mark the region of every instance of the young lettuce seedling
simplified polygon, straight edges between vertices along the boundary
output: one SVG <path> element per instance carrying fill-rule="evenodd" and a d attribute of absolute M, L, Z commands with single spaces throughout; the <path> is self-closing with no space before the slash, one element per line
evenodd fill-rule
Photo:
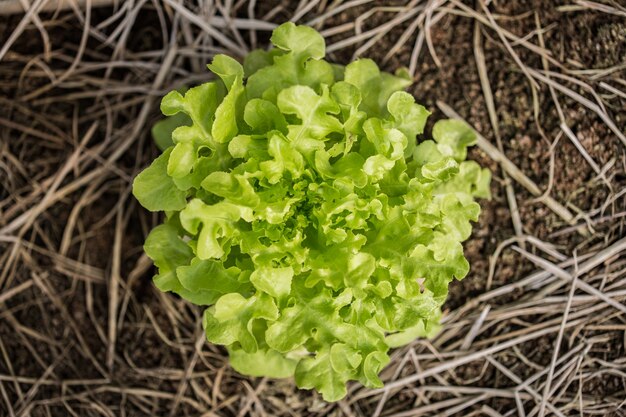
<path fill-rule="evenodd" d="M 463 278 L 470 270 L 461 243 L 471 235 L 471 221 L 477 221 L 480 209 L 475 197 L 489 198 L 490 172 L 472 161 L 465 161 L 468 147 L 474 143 L 474 133 L 464 122 L 443 119 L 434 125 L 431 140 L 420 140 L 429 112 L 404 91 L 412 82 L 404 71 L 393 75 L 381 71 L 371 59 L 359 59 L 344 67 L 325 62 L 325 41 L 313 28 L 286 23 L 274 30 L 271 51 L 252 51 L 242 65 L 225 55 L 217 55 L 208 67 L 219 79 L 182 92 L 174 91 L 163 98 L 160 109 L 168 118 L 153 129 L 163 153 L 134 180 L 133 193 L 146 210 L 165 212 L 166 220 L 149 234 L 144 249 L 159 270 L 153 282 L 161 291 L 171 291 L 195 304 L 206 306 L 203 323 L 208 341 L 227 346 L 233 368 L 244 374 L 279 378 L 294 376 L 298 387 L 318 390 L 328 402 L 345 397 L 347 381 L 356 380 L 368 387 L 382 387 L 378 374 L 389 361 L 388 349 L 435 333 L 450 281 Z"/>

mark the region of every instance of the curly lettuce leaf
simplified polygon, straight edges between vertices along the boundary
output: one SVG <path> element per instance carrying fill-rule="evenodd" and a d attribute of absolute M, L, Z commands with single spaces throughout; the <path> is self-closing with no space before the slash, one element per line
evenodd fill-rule
<path fill-rule="evenodd" d="M 178 189 L 175 184 L 173 179 L 167 173 L 167 168 L 173 148 L 168 148 L 165 152 L 155 159 L 149 167 L 137 175 L 133 182 L 133 193 L 142 206 L 151 211 L 176 211 L 185 208 L 187 201 L 186 197 L 187 193 Z"/>
<path fill-rule="evenodd" d="M 202 321 L 208 341 L 226 346 L 233 369 L 248 375 L 280 378 L 293 376 L 298 387 L 318 390 L 326 401 L 337 401 L 347 394 L 346 384 L 354 380 L 368 387 L 382 387 L 379 374 L 389 361 L 389 349 L 435 334 L 451 281 L 465 277 L 470 269 L 461 245 L 469 236 L 481 209 L 475 198 L 489 198 L 490 172 L 467 160 L 467 148 L 475 142 L 474 132 L 463 122 L 446 120 L 435 123 L 430 140 L 424 130 L 429 112 L 404 90 L 412 81 L 402 69 L 394 75 L 382 72 L 372 60 L 361 59 L 344 66 L 326 63 L 324 38 L 312 28 L 287 23 L 278 27 L 272 35 L 273 50 L 251 52 L 241 63 L 224 55 L 217 55 L 208 67 L 218 79 L 184 91 L 166 94 L 160 106 L 167 118 L 153 132 L 164 152 L 135 179 L 133 193 L 148 210 L 167 212 L 168 219 L 149 234 L 144 249 L 159 270 L 153 281 L 160 290 L 174 292 L 192 303 L 206 307 Z"/>

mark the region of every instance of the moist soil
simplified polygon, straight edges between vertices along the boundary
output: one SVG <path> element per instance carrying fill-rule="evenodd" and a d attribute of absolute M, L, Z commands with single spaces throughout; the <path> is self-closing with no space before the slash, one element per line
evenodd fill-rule
<path fill-rule="evenodd" d="M 0 374 L 8 374 L 7 363 L 20 375 L 42 375 L 47 364 L 56 363 L 55 376 L 68 380 L 86 380 L 99 377 L 97 366 L 106 358 L 107 286 L 78 279 L 71 281 L 45 257 L 33 252 L 30 266 L 20 266 L 11 273 L 17 283 L 36 274 L 64 301 L 58 304 L 27 300 L 36 290 L 27 290 L 7 303 L 0 322 L 1 352 L 9 361 L 0 361 Z M 559 119 L 546 86 L 537 92 L 537 118 L 530 84 L 493 32 L 484 32 L 483 40 L 489 79 L 496 105 L 503 150 L 511 161 L 545 190 L 551 182 L 551 195 L 576 213 L 600 206 L 607 198 L 606 186 L 594 179 L 595 173 L 571 142 L 560 134 Z M 474 20 L 449 14 L 431 28 L 432 43 L 441 65 L 436 65 L 425 43 L 419 56 L 415 83 L 410 89 L 418 101 L 433 111 L 425 136 L 436 120 L 446 117 L 436 107 L 436 101 L 446 102 L 490 141 L 496 143 L 478 76 L 473 50 Z M 565 53 L 583 68 L 606 68 L 623 63 L 626 56 L 626 26 L 622 18 L 601 13 L 561 13 L 549 1 L 497 1 L 492 12 L 505 17 L 500 25 L 521 37 L 536 29 L 534 9 L 543 27 L 552 27 L 543 34 L 545 43 L 557 57 Z M 151 288 L 152 268 L 145 269 L 133 282 L 127 282 L 136 311 L 129 311 L 116 346 L 123 360 L 115 364 L 112 378 L 122 386 L 143 386 L 175 396 L 180 386 L 161 377 L 157 385 L 145 384 L 153 369 L 180 369 L 176 337 L 169 329 L 178 319 L 159 309 L 158 292 Z M 493 171 L 492 200 L 481 202 L 482 214 L 464 248 L 472 270 L 464 280 L 452 283 L 445 309 L 450 311 L 488 290 L 489 259 L 501 242 L 515 235 L 504 189 L 502 170 L 477 147 L 468 156 Z M 625 233 L 622 228 L 598 223 L 593 240 L 573 232 L 554 236 L 565 224 L 519 185 L 513 184 L 524 233 L 555 243 L 565 253 L 584 252 L 599 242 Z M 114 239 L 116 221 L 108 218 L 120 194 L 105 191 L 80 214 L 80 223 L 92 234 L 70 248 L 67 258 L 83 257 L 84 262 L 102 271 L 110 271 L 110 242 Z M 601 167 L 615 159 L 623 168 L 624 148 L 599 118 L 560 95 L 566 119 L 596 163 Z M 26 185 L 28 178 L 44 178 L 61 167 L 45 165 L 45 161 L 68 151 L 61 145 L 54 147 L 28 136 L 21 136 L 18 142 L 4 142 L 22 162 L 27 174 L 17 178 L 14 190 Z M 122 242 L 123 259 L 120 274 L 125 281 L 138 262 L 144 237 L 155 219 L 146 217 L 141 208 L 134 204 Z M 379 62 L 389 72 L 408 64 L 415 36 L 387 62 L 384 57 L 409 24 L 400 24 L 363 55 Z M 505 249 L 499 257 L 491 289 L 520 279 L 536 269 L 513 250 Z M 33 237 L 35 243 L 47 238 L 53 247 L 58 247 L 74 201 L 64 200 L 49 211 L 39 227 L 46 231 Z M 481 376 L 473 384 L 492 387 L 507 386 L 511 383 L 493 370 L 481 375 L 482 364 L 472 363 L 454 370 L 458 378 L 468 380 Z M 536 341 L 520 348 L 530 361 L 547 366 L 551 358 L 551 342 Z M 38 85 L 17 85 L 0 66 L 0 95 L 12 101 Z M 618 376 L 604 378 L 593 385 L 580 387 L 583 392 L 603 397 L 619 391 L 621 384 Z M 144 28 L 129 45 L 135 52 L 160 49 L 158 33 Z M 81 32 L 76 22 L 49 28 L 57 46 L 74 42 Z M 295 409 L 308 400 L 288 383 L 277 382 L 265 390 L 275 395 L 288 398 Z M 42 51 L 37 36 L 22 36 L 12 49 L 27 58 Z M 165 408 L 137 408 L 129 403 L 126 415 L 168 415 L 172 399 L 155 402 Z M 198 364 L 195 371 L 220 369 L 226 365 L 223 349 L 209 345 L 213 361 Z M 48 343 L 39 343 L 36 335 L 27 340 L 13 334 L 11 320 L 54 339 Z M 612 359 L 625 356 L 623 340 L 615 336 L 605 351 L 594 354 L 599 359 Z M 219 389 L 224 397 L 242 388 L 243 376 L 224 378 Z M 328 26 L 352 21 L 369 7 L 362 5 L 332 18 Z M 118 412 L 125 404 L 116 393 L 102 392 L 97 400 Z M 617 99 L 609 110 L 618 127 L 626 122 L 625 101 Z M 0 19 L 0 45 L 19 21 L 18 17 Z M 329 56 L 332 61 L 345 64 L 351 61 L 355 48 L 347 48 Z M 33 394 L 37 400 L 59 395 L 58 389 L 42 384 Z M 518 48 L 521 60 L 533 68 L 541 68 L 541 58 Z M 379 12 L 364 23 L 363 32 L 387 19 L 385 12 Z M 157 152 L 149 140 L 141 140 L 142 146 L 130 152 L 145 152 L 146 160 Z M 282 1 L 282 10 L 271 19 L 277 22 L 285 20 L 295 5 Z M 411 404 L 398 395 L 387 405 L 400 411 L 410 409 Z M 149 310 L 153 326 L 140 326 L 132 318 Z M 179 339 L 191 347 L 199 333 L 198 325 Z M 513 401 L 498 400 L 490 405 L 503 413 L 515 406 Z M 70 113 L 82 110 L 79 100 L 58 104 Z M 611 181 L 622 189 L 626 184 L 626 174 L 621 170 Z M 94 10 L 94 22 L 108 18 L 110 9 Z M 238 408 L 232 404 L 218 412 L 223 416 L 237 415 Z M 259 17 L 281 2 L 261 2 Z M 178 415 L 195 415 L 192 407 L 181 403 Z M 138 16 L 146 22 L 156 21 L 156 15 L 148 10 Z M 184 313 L 200 322 L 200 311 L 189 307 Z M 16 399 L 15 386 L 3 382 L 9 398 Z M 166 331 L 173 344 L 166 347 L 158 331 Z M 134 157 L 120 161 L 132 173 Z M 90 355 L 76 353 L 75 340 L 82 341 L 81 351 Z M 52 408 L 53 415 L 68 415 L 62 408 Z M 128 121 L 137 116 L 138 108 L 130 108 Z M 314 412 L 316 404 L 308 404 L 309 415 L 325 415 Z M 10 190 L 0 189 L 0 198 L 6 199 Z M 617 203 L 616 212 L 625 210 L 623 201 Z M 0 416 L 8 414 L 0 400 Z M 111 74 L 123 80 L 123 72 Z M 33 385 L 20 386 L 24 393 Z M 159 118 L 156 107 L 151 120 Z M 512 293 L 511 301 L 523 295 Z M 260 34 L 259 43 L 268 40 Z"/>

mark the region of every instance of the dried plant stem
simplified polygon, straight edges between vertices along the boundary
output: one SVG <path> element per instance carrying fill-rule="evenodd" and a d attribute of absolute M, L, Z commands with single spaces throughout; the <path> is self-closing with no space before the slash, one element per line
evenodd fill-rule
<path fill-rule="evenodd" d="M 52 12 L 66 10 L 76 5 L 80 7 L 84 7 L 88 0 L 44 0 L 43 3 L 39 9 L 39 12 Z M 0 15 L 7 15 L 23 13 L 25 12 L 23 0 L 2 0 L 0 7 Z M 91 7 L 106 7 L 121 4 L 123 0 L 91 0 Z"/>

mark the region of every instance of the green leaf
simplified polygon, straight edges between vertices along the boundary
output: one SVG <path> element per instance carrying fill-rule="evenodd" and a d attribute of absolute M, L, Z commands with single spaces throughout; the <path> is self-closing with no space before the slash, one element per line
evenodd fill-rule
<path fill-rule="evenodd" d="M 194 235 L 197 235 L 197 256 L 201 259 L 221 258 L 225 253 L 223 246 L 237 233 L 238 229 L 236 223 L 241 219 L 251 218 L 251 209 L 226 202 L 220 202 L 213 205 L 208 205 L 198 199 L 192 199 L 180 213 L 180 218 L 181 224 L 185 230 Z"/>
<path fill-rule="evenodd" d="M 459 199 L 459 196 L 455 194 L 447 194 L 439 199 L 442 214 L 444 214 L 443 221 L 444 230 L 457 238 L 459 242 L 466 240 L 471 235 L 471 226 L 470 221 L 477 221 L 480 213 L 480 207 L 477 202 L 472 201 L 465 203 Z"/>
<path fill-rule="evenodd" d="M 227 345 L 231 345 L 238 342 L 244 351 L 250 353 L 256 352 L 259 342 L 253 333 L 253 327 L 256 321 L 274 320 L 280 315 L 272 297 L 261 295 L 254 295 L 247 299 L 238 293 L 228 293 L 218 299 L 213 308 L 205 310 L 203 324 L 207 338 L 210 342 Z"/>
<path fill-rule="evenodd" d="M 174 178 L 174 182 L 179 189 L 184 190 L 198 190 L 201 186 L 201 184 L 211 172 L 222 169 L 229 164 L 231 157 L 221 149 L 217 151 L 210 151 L 210 156 L 201 156 L 196 159 L 189 173 L 180 177 Z M 200 147 L 197 152 L 199 154 L 209 150 L 204 147 Z"/>
<path fill-rule="evenodd" d="M 190 173 L 197 159 L 196 146 L 194 143 L 184 142 L 179 142 L 173 148 L 168 162 L 167 173 L 168 175 L 176 179 L 182 178 Z"/>
<path fill-rule="evenodd" d="M 244 75 L 244 70 L 241 64 L 232 58 L 222 54 L 217 54 L 214 58 L 211 64 L 207 65 L 208 69 L 221 78 L 228 91 L 231 91 L 237 82 L 242 80 Z"/>
<path fill-rule="evenodd" d="M 398 129 L 385 127 L 380 119 L 374 118 L 370 118 L 364 123 L 363 128 L 367 140 L 373 144 L 378 154 L 385 156 L 395 161 L 403 157 L 405 149 L 407 145 L 407 137 Z"/>
<path fill-rule="evenodd" d="M 426 178 L 431 180 L 442 181 L 447 181 L 456 175 L 459 171 L 459 165 L 454 159 L 450 157 L 446 157 L 436 162 L 432 162 L 422 166 L 421 170 L 421 174 Z"/>
<path fill-rule="evenodd" d="M 274 51 L 268 51 L 257 49 L 250 52 L 244 59 L 243 67 L 244 69 L 245 77 L 249 77 L 255 73 L 259 70 L 265 67 L 272 65 L 273 61 Z"/>
<path fill-rule="evenodd" d="M 292 147 L 282 135 L 275 134 L 269 139 L 268 154 L 274 158 L 270 160 L 260 163 L 260 169 L 268 180 L 270 184 L 275 184 L 281 179 L 285 171 L 290 172 L 293 178 L 297 178 L 301 176 L 304 170 L 304 159 L 301 154 Z"/>
<path fill-rule="evenodd" d="M 367 158 L 364 165 L 363 170 L 373 181 L 378 182 L 394 167 L 397 161 L 403 157 L 407 142 L 406 136 L 400 131 L 394 128 L 389 129 L 385 127 L 380 119 L 372 118 L 366 121 L 363 125 L 363 130 L 368 141 L 374 146 L 375 154 Z"/>
<path fill-rule="evenodd" d="M 315 389 L 322 394 L 325 401 L 333 402 L 342 399 L 347 393 L 346 387 L 347 377 L 333 368 L 331 361 L 331 355 L 328 348 L 317 353 L 314 358 L 308 357 L 300 361 L 295 370 L 295 377 L 296 383 L 299 387 L 307 389 Z"/>
<path fill-rule="evenodd" d="M 233 292 L 248 292 L 252 289 L 250 285 L 238 280 L 242 271 L 235 267 L 226 268 L 219 262 L 211 260 L 201 260 L 195 257 L 189 265 L 179 266 L 176 270 L 177 276 L 182 286 L 190 293 L 202 298 L 202 302 L 194 301 L 194 303 L 204 305 L 210 305 L 215 303 L 220 296 Z M 182 298 L 187 298 L 186 294 L 181 294 Z"/>
<path fill-rule="evenodd" d="M 442 154 L 454 157 L 458 162 L 466 159 L 468 146 L 475 144 L 476 140 L 476 136 L 471 127 L 461 120 L 451 119 L 437 121 L 433 127 L 432 135 L 434 139 L 439 145 L 439 149 Z"/>
<path fill-rule="evenodd" d="M 374 116 L 382 116 L 386 114 L 387 104 L 389 99 L 394 92 L 399 91 L 411 85 L 412 81 L 385 73 L 381 73 L 375 62 L 370 59 L 365 58 L 354 61 L 346 66 L 345 71 L 344 81 L 357 87 L 362 95 L 362 100 L 360 108 L 368 114 Z"/>
<path fill-rule="evenodd" d="M 163 272 L 167 272 L 175 270 L 180 265 L 186 265 L 191 259 L 193 255 L 191 250 L 187 244 L 179 237 L 177 228 L 174 224 L 168 223 L 164 223 L 154 228 L 148 236 L 144 245 L 144 249 L 146 253 L 153 261 L 155 265 Z"/>
<path fill-rule="evenodd" d="M 217 145 L 210 134 L 214 119 L 214 115 L 222 95 L 220 90 L 215 83 L 206 83 L 186 91 L 184 97 L 177 91 L 170 92 L 162 101 L 161 108 L 165 115 L 175 115 L 186 114 L 192 121 L 191 125 L 180 125 L 172 131 L 172 139 L 175 146 L 167 167 L 168 174 L 174 178 L 180 180 L 189 175 L 197 161 L 199 152 L 201 148 L 217 149 Z"/>
<path fill-rule="evenodd" d="M 237 76 L 231 87 L 229 92 L 222 102 L 215 111 L 215 121 L 212 126 L 211 134 L 217 143 L 226 143 L 238 134 L 238 130 L 237 119 L 240 117 L 242 104 L 240 100 L 243 96 L 244 90 L 241 76 Z"/>
<path fill-rule="evenodd" d="M 436 300 L 442 303 L 447 295 L 449 282 L 454 278 L 461 279 L 469 272 L 469 264 L 462 254 L 462 250 L 459 254 L 458 248 L 450 248 L 450 253 L 445 256 L 446 262 L 442 262 L 437 260 L 433 251 L 424 245 L 419 245 L 412 251 L 411 256 L 415 259 L 418 266 L 417 270 L 418 274 L 425 278 L 425 285 L 427 289 L 433 293 Z"/>
<path fill-rule="evenodd" d="M 221 91 L 215 83 L 205 83 L 190 89 L 185 93 L 184 97 L 176 91 L 171 92 L 162 100 L 161 107 L 162 112 L 166 115 L 171 116 L 180 112 L 186 113 L 192 120 L 194 124 L 198 129 L 205 137 L 201 139 L 207 140 L 206 137 L 210 131 L 214 118 L 214 114 L 222 95 Z"/>
<path fill-rule="evenodd" d="M 394 121 L 394 126 L 402 132 L 406 137 L 408 141 L 408 145 L 404 155 L 407 157 L 412 154 L 416 144 L 416 136 L 422 134 L 428 117 L 431 113 L 423 106 L 415 103 L 413 96 L 403 91 L 393 92 L 387 103 L 387 108 L 389 112 L 393 117 Z"/>
<path fill-rule="evenodd" d="M 174 183 L 171 177 L 167 176 L 167 163 L 173 148 L 170 148 L 153 161 L 151 165 L 136 176 L 133 182 L 133 194 L 143 207 L 151 211 L 169 211 L 182 210 L 187 205 L 186 196 L 186 192 L 179 190 Z"/>
<path fill-rule="evenodd" d="M 222 197 L 233 203 L 240 205 L 254 208 L 260 203 L 260 199 L 249 181 L 244 176 L 218 171 L 209 174 L 201 183 L 202 188 L 220 197 Z"/>
<path fill-rule="evenodd" d="M 244 120 L 252 129 L 254 133 L 262 134 L 273 130 L 277 130 L 287 134 L 287 123 L 284 116 L 274 104 L 269 101 L 261 99 L 251 99 L 246 105 L 244 112 Z"/>
<path fill-rule="evenodd" d="M 249 353 L 241 349 L 229 347 L 228 351 L 229 355 L 230 363 L 233 369 L 242 374 L 257 377 L 284 378 L 293 377 L 298 360 L 290 358 L 274 350 L 270 349 L 264 350 L 260 349 L 253 353 Z"/>
<path fill-rule="evenodd" d="M 187 126 L 192 123 L 191 119 L 184 113 L 179 113 L 158 121 L 152 128 L 151 133 L 156 145 L 161 151 L 165 151 L 168 148 L 174 145 L 172 138 L 172 134 L 175 129 L 181 126 Z"/>
<path fill-rule="evenodd" d="M 287 136 L 294 144 L 297 148 L 301 143 L 311 139 L 321 139 L 332 132 L 341 132 L 342 126 L 338 119 L 331 115 L 339 113 L 339 106 L 330 98 L 328 89 L 324 88 L 321 96 L 316 93 L 312 88 L 305 86 L 294 86 L 285 89 L 278 94 L 278 107 L 282 113 L 290 115 L 292 114 L 297 116 L 300 122 L 297 124 L 292 124 L 288 126 L 289 132 Z"/>
<path fill-rule="evenodd" d="M 271 39 L 272 44 L 281 49 L 286 51 L 295 53 L 301 61 L 307 58 L 322 59 L 325 55 L 325 42 L 323 38 L 315 29 L 305 26 L 296 26 L 293 22 L 288 22 L 281 25 L 273 31 Z"/>
<path fill-rule="evenodd" d="M 439 150 L 435 142 L 431 140 L 425 140 L 416 146 L 413 152 L 413 158 L 417 165 L 421 167 L 429 163 L 435 163 L 439 161 L 445 157 Z"/>
<path fill-rule="evenodd" d="M 384 386 L 378 375 L 383 368 L 389 363 L 390 359 L 384 352 L 375 351 L 370 353 L 364 360 L 363 369 L 363 375 L 364 377 L 361 382 L 366 386 L 370 388 L 380 388 Z"/>
<path fill-rule="evenodd" d="M 155 227 L 150 233 L 146 240 L 144 247 L 145 252 L 153 261 L 155 265 L 159 270 L 158 274 L 154 276 L 154 282 L 156 287 L 163 292 L 171 291 L 196 304 L 205 305 L 213 303 L 218 298 L 208 297 L 205 292 L 187 289 L 180 281 L 178 271 L 189 263 L 193 257 L 192 249 L 178 236 L 179 230 L 172 221 Z"/>
<path fill-rule="evenodd" d="M 312 287 L 322 280 L 328 286 L 335 289 L 339 289 L 344 285 L 349 288 L 364 288 L 376 268 L 375 259 L 371 254 L 362 252 L 354 253 L 347 253 L 344 251 L 334 251 L 326 257 L 319 258 L 312 264 L 316 266 L 307 279 L 306 285 Z M 321 268 L 322 264 L 328 268 Z"/>
<path fill-rule="evenodd" d="M 182 111 L 185 111 L 185 102 L 182 94 L 178 91 L 175 90 L 168 93 L 162 100 L 160 105 L 160 109 L 163 114 L 167 116 L 173 116 Z"/>
<path fill-rule="evenodd" d="M 433 316 L 434 313 L 440 306 L 436 299 L 431 294 L 425 293 L 418 293 L 418 295 L 406 300 L 399 298 L 394 298 L 394 307 L 393 324 L 395 329 L 402 330 L 414 327 L 421 320 L 427 319 Z M 405 281 L 401 283 L 407 283 Z"/>
<path fill-rule="evenodd" d="M 302 26 L 296 26 L 292 23 L 284 23 L 273 32 L 272 41 L 279 51 L 285 51 L 282 55 L 277 53 L 273 54 L 273 64 L 255 66 L 256 71 L 250 74 L 246 87 L 248 98 L 263 98 L 275 103 L 278 92 L 288 87 L 298 85 L 308 86 L 316 90 L 324 84 L 331 85 L 335 79 L 335 72 L 332 66 L 323 60 L 325 48 L 324 40 L 314 29 Z"/>
<path fill-rule="evenodd" d="M 251 273 L 250 280 L 257 290 L 262 291 L 278 299 L 283 298 L 289 294 L 291 289 L 291 284 L 294 272 L 292 267 L 272 268 L 262 267 L 256 269 Z"/>
<path fill-rule="evenodd" d="M 299 302 L 294 305 L 283 310 L 279 319 L 269 326 L 265 334 L 266 340 L 270 347 L 280 352 L 292 351 L 302 346 L 315 333 L 316 339 L 321 340 L 349 339 L 351 332 L 351 327 L 343 322 L 340 318 L 337 310 L 341 307 L 334 304 L 327 290 L 317 291 L 309 289 L 309 293 L 301 293 Z"/>
<path fill-rule="evenodd" d="M 459 166 L 459 173 L 455 177 L 444 183 L 439 185 L 437 189 L 437 193 L 462 193 L 476 197 L 490 199 L 491 195 L 490 191 L 491 173 L 488 169 L 482 168 L 474 161 L 463 161 Z"/>
<path fill-rule="evenodd" d="M 354 375 L 362 361 L 362 356 L 354 348 L 342 343 L 336 343 L 331 346 L 330 353 L 330 361 L 333 370 L 343 375 Z"/>
<path fill-rule="evenodd" d="M 415 326 L 396 333 L 390 334 L 385 337 L 385 342 L 390 348 L 400 347 L 412 342 L 413 341 L 418 338 L 434 338 L 441 328 L 439 321 L 441 314 L 436 314 L 427 321 L 419 320 Z"/>
<path fill-rule="evenodd" d="M 159 273 L 155 278 L 161 285 L 162 291 L 170 291 L 180 287 L 175 272 L 176 268 L 180 265 L 185 265 L 191 260 L 193 253 L 186 243 L 178 236 L 178 229 L 173 225 L 169 223 L 165 223 L 154 228 L 148 236 L 144 245 L 144 249 L 146 253 L 153 261 L 156 267 L 159 268 Z"/>

